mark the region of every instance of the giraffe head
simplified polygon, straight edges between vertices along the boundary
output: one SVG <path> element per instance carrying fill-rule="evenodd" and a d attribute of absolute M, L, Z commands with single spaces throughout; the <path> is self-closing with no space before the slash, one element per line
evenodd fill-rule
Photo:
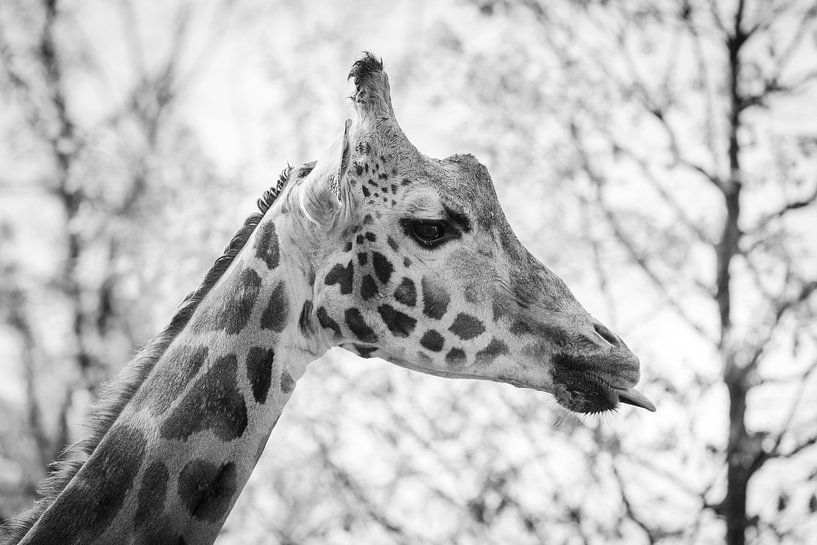
<path fill-rule="evenodd" d="M 293 193 L 319 249 L 311 259 L 316 333 L 326 345 L 339 345 L 365 357 L 378 356 L 404 367 L 439 376 L 493 380 L 552 393 L 561 405 L 576 412 L 599 412 L 615 408 L 620 401 L 654 410 L 653 404 L 633 388 L 639 379 L 639 361 L 622 340 L 594 318 L 577 301 L 562 280 L 531 255 L 516 238 L 502 212 L 488 170 L 470 155 L 456 155 L 440 160 L 423 156 L 406 138 L 394 117 L 387 76 L 377 58 L 367 54 L 353 66 L 350 76 L 355 82 L 354 119 L 346 122 L 343 133 L 309 173 L 296 181 Z"/>

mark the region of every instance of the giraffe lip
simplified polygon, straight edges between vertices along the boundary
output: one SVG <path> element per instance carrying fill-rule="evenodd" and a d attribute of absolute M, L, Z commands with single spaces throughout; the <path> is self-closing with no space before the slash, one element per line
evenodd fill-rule
<path fill-rule="evenodd" d="M 618 396 L 618 399 L 620 403 L 628 404 L 643 408 L 651 412 L 655 412 L 656 408 L 652 402 L 644 395 L 634 388 L 624 389 L 618 388 L 614 388 L 615 392 Z"/>

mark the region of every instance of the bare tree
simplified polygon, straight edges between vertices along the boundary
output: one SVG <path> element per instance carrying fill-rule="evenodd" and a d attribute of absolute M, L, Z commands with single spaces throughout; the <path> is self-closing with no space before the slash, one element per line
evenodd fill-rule
<path fill-rule="evenodd" d="M 817 66 L 814 62 L 817 4 L 811 2 L 689 1 L 649 3 L 577 2 L 567 6 L 533 0 L 520 3 L 477 2 L 482 12 L 492 16 L 526 14 L 571 84 L 558 113 L 572 148 L 573 172 L 589 185 L 582 197 L 644 279 L 681 326 L 697 337 L 717 373 L 700 373 L 695 379 L 696 392 L 680 392 L 670 378 L 655 377 L 686 407 L 721 388 L 727 392 L 727 427 L 723 444 L 696 444 L 719 469 L 702 487 L 677 479 L 676 488 L 689 498 L 698 498 L 700 513 L 690 526 L 672 526 L 651 520 L 642 507 L 628 497 L 631 492 L 615 466 L 624 512 L 651 544 L 681 537 L 694 543 L 708 512 L 725 522 L 725 543 L 737 545 L 750 541 L 807 539 L 781 512 L 793 508 L 788 499 L 793 492 L 781 491 L 775 509 L 751 508 L 751 487 L 772 461 L 813 472 L 816 466 L 805 455 L 817 441 L 812 405 L 804 407 L 804 394 L 815 391 L 811 379 L 817 367 L 814 330 L 817 283 L 813 249 L 802 245 L 803 237 L 812 237 L 817 196 L 813 128 L 775 125 L 786 108 L 798 108 L 813 121 Z M 757 418 L 764 410 L 757 400 L 771 390 L 783 407 L 776 422 Z M 814 492 L 800 491 L 802 516 L 814 516 Z M 638 204 L 621 204 L 627 190 L 641 192 Z M 800 352 L 786 355 L 786 346 L 801 346 Z"/>

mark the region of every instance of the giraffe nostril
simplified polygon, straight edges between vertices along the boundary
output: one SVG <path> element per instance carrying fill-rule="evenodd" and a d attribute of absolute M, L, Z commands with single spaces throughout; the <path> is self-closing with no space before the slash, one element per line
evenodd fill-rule
<path fill-rule="evenodd" d="M 622 346 L 621 340 L 607 328 L 600 323 L 596 322 L 592 325 L 597 334 L 610 344 L 616 347 Z"/>

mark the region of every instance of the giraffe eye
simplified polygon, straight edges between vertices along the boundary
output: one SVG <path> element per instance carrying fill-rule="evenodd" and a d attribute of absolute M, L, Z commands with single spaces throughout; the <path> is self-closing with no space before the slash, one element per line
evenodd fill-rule
<path fill-rule="evenodd" d="M 415 237 L 425 242 L 431 242 L 440 238 L 443 236 L 444 230 L 440 224 L 417 221 L 412 224 L 412 232 Z"/>
<path fill-rule="evenodd" d="M 422 246 L 429 249 L 434 248 L 453 238 L 459 238 L 460 233 L 455 229 L 445 220 L 409 219 L 402 220 L 404 232 L 411 237 Z"/>

